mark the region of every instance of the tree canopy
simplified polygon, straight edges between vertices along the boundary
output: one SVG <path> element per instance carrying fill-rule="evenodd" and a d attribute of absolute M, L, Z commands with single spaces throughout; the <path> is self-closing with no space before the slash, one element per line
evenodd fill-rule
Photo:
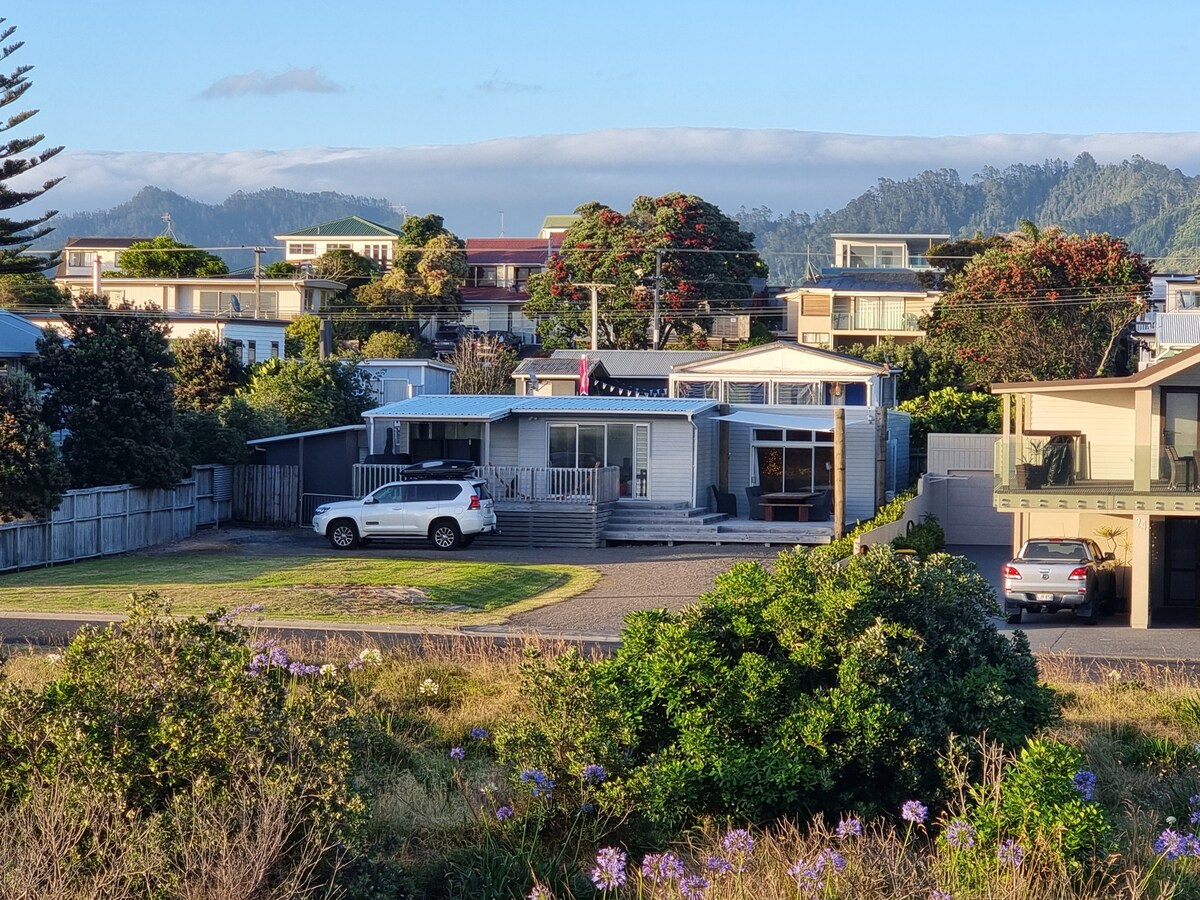
<path fill-rule="evenodd" d="M 44 514 L 57 506 L 67 482 L 66 473 L 50 434 L 41 417 L 42 405 L 29 377 L 21 373 L 12 372 L 0 377 L 0 519 L 28 514 Z"/>
<path fill-rule="evenodd" d="M 140 278 L 157 277 L 204 277 L 227 274 L 229 269 L 221 258 L 165 235 L 161 235 L 150 240 L 132 243 L 127 250 L 121 252 L 119 263 L 121 275 Z"/>
<path fill-rule="evenodd" d="M 177 410 L 213 410 L 225 399 L 235 394 L 244 377 L 244 369 L 237 354 L 229 343 L 206 331 L 202 331 L 172 342 L 172 349 L 176 362 L 174 373 L 176 383 L 175 402 Z"/>
<path fill-rule="evenodd" d="M 0 210 L 7 210 L 22 206 L 39 197 L 62 180 L 62 176 L 47 180 L 39 187 L 24 191 L 14 191 L 6 182 L 46 162 L 62 151 L 61 145 L 22 157 L 44 140 L 44 135 L 37 134 L 22 138 L 12 138 L 0 143 Z M 40 272 L 58 263 L 57 255 L 50 257 L 24 255 L 32 243 L 54 229 L 45 223 L 57 213 L 54 209 L 43 214 L 24 219 L 0 218 L 0 273 L 29 274 Z M 32 84 L 27 75 L 34 67 L 23 64 L 6 75 L 0 75 L 0 109 L 20 100 Z M 15 113 L 0 123 L 0 133 L 8 132 L 28 121 L 38 110 L 33 109 Z M 0 61 L 6 60 L 25 44 L 22 40 L 0 47 Z M 0 30 L 0 45 L 15 33 L 15 26 L 8 26 Z M 0 17 L 0 25 L 8 20 Z"/>
<path fill-rule="evenodd" d="M 1094 377 L 1118 373 L 1125 330 L 1145 307 L 1152 271 L 1140 254 L 1131 252 L 1125 240 L 1105 234 L 1070 235 L 1054 228 L 1041 231 L 1027 221 L 1019 232 L 1002 245 L 990 247 L 969 260 L 960 273 L 947 275 L 944 294 L 927 322 L 928 340 L 962 365 L 967 380 L 974 383 Z"/>
<path fill-rule="evenodd" d="M 83 297 L 78 311 L 61 311 L 67 335 L 51 330 L 39 343 L 40 357 L 31 364 L 38 387 L 48 389 L 43 415 L 50 427 L 68 431 L 61 448 L 73 488 L 129 483 L 145 486 L 166 486 L 174 482 L 181 467 L 174 445 L 175 427 L 173 357 L 169 349 L 166 320 L 157 311 L 133 310 L 126 306 L 111 308 L 105 298 Z"/>
<path fill-rule="evenodd" d="M 635 349 L 651 345 L 655 287 L 658 293 L 661 326 L 658 347 L 664 345 L 671 332 L 690 330 L 693 324 L 702 324 L 718 310 L 738 306 L 752 296 L 752 279 L 765 279 L 768 270 L 753 247 L 754 235 L 741 230 L 737 222 L 697 196 L 674 193 L 655 198 L 639 196 L 625 215 L 594 201 L 575 210 L 582 217 L 567 231 L 561 251 L 550 259 L 545 273 L 530 277 L 525 314 L 539 319 L 538 332 L 547 348 L 568 347 L 590 333 L 590 292 L 585 284 L 598 284 L 600 346 Z"/>
<path fill-rule="evenodd" d="M 273 407 L 285 416 L 289 431 L 304 431 L 358 423 L 363 412 L 377 404 L 367 375 L 350 361 L 342 359 L 269 359 L 258 366 L 241 394 L 251 406 L 258 408 Z"/>
<path fill-rule="evenodd" d="M 27 273 L 0 273 L 0 308 L 27 308 L 51 309 L 68 304 L 70 300 L 69 291 L 63 289 L 39 272 Z"/>

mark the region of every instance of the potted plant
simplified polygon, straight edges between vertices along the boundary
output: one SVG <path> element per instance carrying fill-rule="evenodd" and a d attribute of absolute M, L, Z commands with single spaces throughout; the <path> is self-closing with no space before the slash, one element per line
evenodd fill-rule
<path fill-rule="evenodd" d="M 1046 442 L 1037 440 L 1029 440 L 1027 444 L 1028 452 L 1020 457 L 1015 467 L 1016 488 L 1023 490 L 1039 489 L 1045 482 L 1045 468 L 1043 455 Z"/>

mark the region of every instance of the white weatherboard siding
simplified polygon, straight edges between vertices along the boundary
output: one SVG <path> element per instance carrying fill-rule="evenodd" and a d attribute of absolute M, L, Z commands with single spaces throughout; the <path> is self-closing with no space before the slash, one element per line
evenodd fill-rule
<path fill-rule="evenodd" d="M 685 416 L 653 420 L 651 424 L 650 443 L 649 500 L 674 502 L 681 501 L 694 505 L 705 506 L 708 501 L 697 503 L 693 491 L 695 464 L 693 453 L 694 426 Z M 702 488 L 711 494 L 708 484 L 713 482 L 706 482 Z M 696 474 L 695 479 L 697 483 L 702 476 Z"/>
<path fill-rule="evenodd" d="M 718 484 L 719 469 L 718 462 L 718 424 L 711 414 L 703 417 L 697 416 L 694 420 L 696 432 L 696 474 L 695 489 L 696 495 L 693 505 L 700 507 L 708 507 L 713 504 L 711 485 Z"/>
<path fill-rule="evenodd" d="M 910 458 L 910 432 L 911 418 L 909 414 L 895 410 L 886 410 L 886 417 L 888 446 L 887 451 L 888 457 L 886 481 L 886 490 L 896 494 L 909 484 Z"/>
<path fill-rule="evenodd" d="M 514 466 L 522 464 L 519 454 L 519 423 L 515 418 L 510 417 L 490 424 L 489 460 L 484 461 L 497 466 Z"/>
<path fill-rule="evenodd" d="M 875 487 L 876 475 L 875 471 L 876 449 L 875 428 L 870 422 L 847 424 L 845 431 L 845 458 L 846 474 L 845 515 L 846 521 L 865 521 L 874 517 L 876 509 Z"/>
<path fill-rule="evenodd" d="M 1128 480 L 1134 477 L 1133 450 L 1136 442 L 1158 443 L 1153 435 L 1135 436 L 1134 401 L 1132 392 L 1127 390 L 1097 390 L 1086 392 L 1074 392 L 1057 396 L 1045 394 L 1032 396 L 1031 429 L 1041 431 L 1078 431 L 1083 435 L 1084 473 L 1088 478 Z M 1032 439 L 1045 442 L 1046 436 L 1039 436 Z M 1027 452 L 1018 448 L 1018 456 Z"/>

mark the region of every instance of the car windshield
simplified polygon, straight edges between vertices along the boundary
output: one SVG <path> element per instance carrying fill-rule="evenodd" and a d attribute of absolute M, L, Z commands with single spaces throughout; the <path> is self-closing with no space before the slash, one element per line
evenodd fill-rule
<path fill-rule="evenodd" d="M 1026 546 L 1023 556 L 1027 559 L 1052 560 L 1073 560 L 1086 559 L 1088 555 L 1085 545 L 1081 542 L 1075 541 L 1030 541 Z"/>

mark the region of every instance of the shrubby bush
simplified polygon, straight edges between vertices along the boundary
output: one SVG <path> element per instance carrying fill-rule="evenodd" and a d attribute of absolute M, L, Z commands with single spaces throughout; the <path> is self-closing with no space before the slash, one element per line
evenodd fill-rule
<path fill-rule="evenodd" d="M 75 877 L 82 880 L 72 896 L 107 896 L 89 877 L 126 869 L 134 855 L 153 857 L 136 873 L 144 896 L 157 896 L 181 879 L 198 878 L 220 857 L 243 872 L 245 896 L 295 896 L 275 888 L 329 878 L 342 851 L 333 847 L 355 837 L 365 806 L 352 787 L 352 749 L 356 727 L 345 682 L 320 675 L 316 666 L 292 665 L 271 641 L 255 645 L 252 634 L 216 612 L 205 619 L 172 619 L 166 602 L 153 593 L 132 598 L 127 622 L 101 630 L 83 628 L 60 660 L 61 673 L 39 691 L 6 684 L 0 692 L 0 819 L 20 822 L 33 810 L 46 810 L 38 819 L 57 823 L 57 852 L 82 862 Z M 47 835 L 33 831 L 19 839 L 10 834 L 4 840 L 30 848 Z M 88 810 L 96 824 L 76 827 L 71 810 Z"/>
<path fill-rule="evenodd" d="M 920 523 L 912 523 L 907 532 L 893 539 L 890 543 L 894 549 L 904 549 L 916 551 L 923 559 L 934 553 L 944 551 L 946 546 L 944 529 L 940 525 L 936 517 L 932 514 L 926 514 Z"/>
<path fill-rule="evenodd" d="M 1007 747 L 1017 747 L 1056 714 L 1051 691 L 1038 683 L 1036 666 L 1024 635 L 1000 636 L 989 616 L 996 611 L 992 589 L 967 560 L 938 553 L 923 563 L 878 547 L 841 565 L 823 555 L 799 549 L 779 555 L 772 572 L 757 563 L 741 563 L 718 578 L 714 591 L 676 615 L 663 610 L 632 613 L 614 658 L 587 665 L 573 658 L 539 672 L 529 685 L 539 707 L 530 722 L 516 723 L 497 740 L 500 759 L 516 769 L 541 765 L 551 777 L 564 776 L 586 759 L 603 763 L 613 775 L 598 794 L 611 813 L 636 812 L 657 826 L 672 827 L 704 815 L 753 820 L 853 809 L 865 813 L 895 809 L 914 795 L 934 801 L 945 793 L 939 759 L 955 736 L 962 747 L 983 734 Z"/>

